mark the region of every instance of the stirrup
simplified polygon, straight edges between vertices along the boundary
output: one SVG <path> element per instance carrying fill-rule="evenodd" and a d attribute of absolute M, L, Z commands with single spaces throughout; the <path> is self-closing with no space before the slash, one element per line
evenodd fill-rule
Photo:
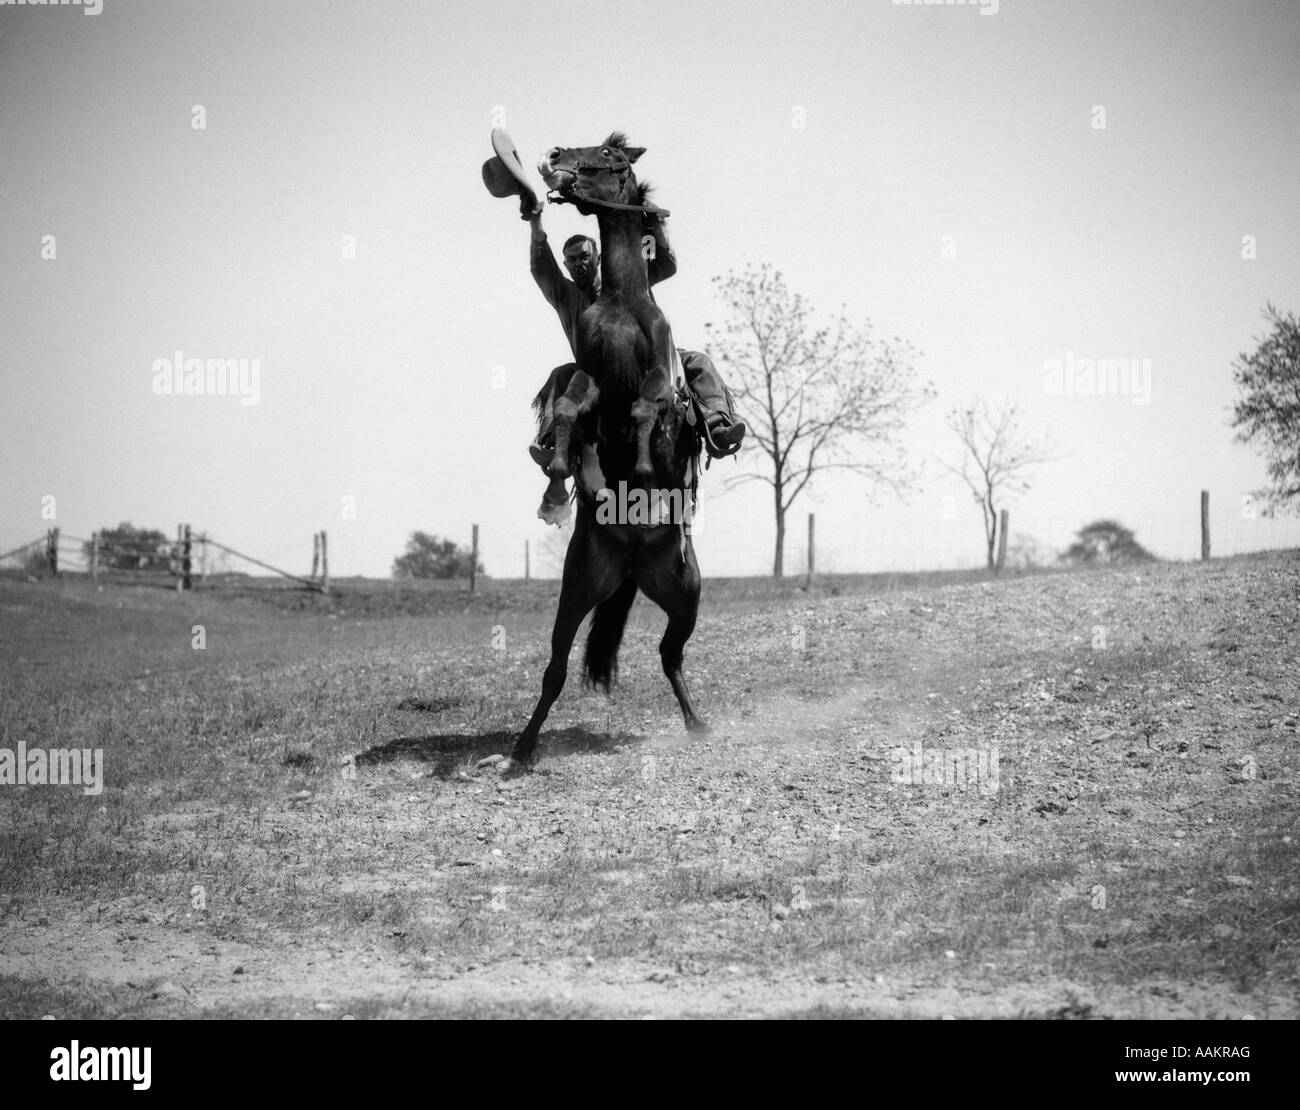
<path fill-rule="evenodd" d="M 744 421 L 734 421 L 715 436 L 706 419 L 703 429 L 707 453 L 713 458 L 725 458 L 737 454 L 747 430 Z"/>

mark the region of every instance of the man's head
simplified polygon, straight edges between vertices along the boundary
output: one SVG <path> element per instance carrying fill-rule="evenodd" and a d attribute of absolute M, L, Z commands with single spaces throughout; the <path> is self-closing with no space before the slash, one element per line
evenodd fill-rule
<path fill-rule="evenodd" d="M 587 236 L 578 234 L 571 237 L 565 242 L 563 249 L 564 264 L 575 284 L 584 289 L 591 289 L 596 283 L 599 272 L 599 252 L 595 241 Z"/>

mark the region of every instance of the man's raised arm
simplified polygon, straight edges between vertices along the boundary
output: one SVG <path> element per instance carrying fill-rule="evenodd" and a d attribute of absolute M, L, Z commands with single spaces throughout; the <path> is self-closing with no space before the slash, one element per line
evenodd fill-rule
<path fill-rule="evenodd" d="M 533 277 L 549 303 L 559 310 L 563 286 L 565 280 L 549 246 L 546 234 L 541 225 L 541 215 L 538 211 L 529 220 L 531 228 L 530 255 L 530 267 Z"/>

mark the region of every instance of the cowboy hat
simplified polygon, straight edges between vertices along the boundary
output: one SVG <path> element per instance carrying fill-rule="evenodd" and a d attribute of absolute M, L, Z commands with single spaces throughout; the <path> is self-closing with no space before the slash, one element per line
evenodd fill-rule
<path fill-rule="evenodd" d="M 536 206 L 537 202 L 536 193 L 526 176 L 514 143 L 504 129 L 494 128 L 491 133 L 491 140 L 495 155 L 484 162 L 482 168 L 483 180 L 489 192 L 496 197 L 515 195 L 528 199 Z"/>

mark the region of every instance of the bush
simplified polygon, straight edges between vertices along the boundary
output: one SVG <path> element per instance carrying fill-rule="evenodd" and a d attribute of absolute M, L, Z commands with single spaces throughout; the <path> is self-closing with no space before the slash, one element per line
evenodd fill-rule
<path fill-rule="evenodd" d="M 1097 520 L 1083 527 L 1077 534 L 1078 538 L 1061 556 L 1062 560 L 1073 564 L 1107 566 L 1155 561 L 1155 557 L 1137 542 L 1133 532 L 1112 520 Z"/>
<path fill-rule="evenodd" d="M 421 532 L 416 530 L 408 541 L 406 553 L 394 560 L 393 578 L 429 578 L 444 579 L 468 577 L 472 562 L 470 552 L 457 546 L 454 542 Z M 481 561 L 476 568 L 481 575 L 484 571 Z"/>

